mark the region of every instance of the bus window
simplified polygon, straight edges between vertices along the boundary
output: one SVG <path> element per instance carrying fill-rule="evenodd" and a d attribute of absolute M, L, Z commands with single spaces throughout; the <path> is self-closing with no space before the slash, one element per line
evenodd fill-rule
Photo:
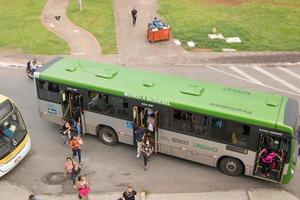
<path fill-rule="evenodd" d="M 102 107 L 102 95 L 98 93 L 94 92 L 88 92 L 88 109 L 92 111 L 101 112 L 103 110 Z"/>
<path fill-rule="evenodd" d="M 227 134 L 231 136 L 227 142 L 231 144 L 243 147 L 248 147 L 249 136 L 250 132 L 250 128 L 248 125 L 244 125 L 239 123 L 227 121 L 226 131 L 226 135 Z"/>
<path fill-rule="evenodd" d="M 104 101 L 105 103 L 104 110 L 107 114 L 111 114 L 117 116 L 119 116 L 123 118 L 126 117 L 126 119 L 129 115 L 129 104 L 127 99 L 119 97 L 108 95 L 104 95 Z"/>
<path fill-rule="evenodd" d="M 176 130 L 178 130 L 186 132 L 191 132 L 192 130 L 192 114 L 190 113 L 177 110 L 174 110 L 173 113 L 173 128 Z"/>
<path fill-rule="evenodd" d="M 213 118 L 212 121 L 212 128 L 219 129 L 223 128 L 222 127 L 222 120 L 221 119 Z"/>
<path fill-rule="evenodd" d="M 38 97 L 43 100 L 49 101 L 51 102 L 60 103 L 60 97 L 61 99 L 59 92 L 59 86 L 57 84 L 51 83 L 44 81 L 37 80 L 38 88 L 37 93 L 38 91 Z"/>
<path fill-rule="evenodd" d="M 208 137 L 208 118 L 207 116 L 203 116 L 198 114 L 192 114 L 192 122 L 193 132 L 196 136 L 203 137 Z"/>

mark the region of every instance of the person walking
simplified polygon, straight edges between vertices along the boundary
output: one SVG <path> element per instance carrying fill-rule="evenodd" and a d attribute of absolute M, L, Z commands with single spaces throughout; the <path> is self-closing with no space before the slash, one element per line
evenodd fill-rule
<path fill-rule="evenodd" d="M 30 194 L 28 198 L 28 200 L 40 200 L 35 196 L 37 195 L 31 194 Z"/>
<path fill-rule="evenodd" d="M 71 159 L 73 158 L 67 157 L 65 162 L 64 165 L 64 176 L 67 177 L 72 180 L 73 184 L 73 186 L 75 186 L 76 178 L 76 176 L 78 176 L 81 170 L 81 168 L 79 167 L 77 162 L 73 160 Z"/>
<path fill-rule="evenodd" d="M 62 125 L 60 131 L 60 132 L 62 135 L 62 139 L 65 145 L 68 144 L 71 138 L 71 126 L 69 122 L 65 119 L 63 117 L 62 121 Z"/>
<path fill-rule="evenodd" d="M 146 140 L 146 142 L 142 144 L 142 149 L 141 149 L 144 160 L 144 169 L 146 172 L 147 168 L 147 163 L 149 160 L 153 150 L 151 145 L 149 141 L 150 140 Z"/>
<path fill-rule="evenodd" d="M 81 119 L 80 112 L 80 108 L 76 107 L 73 110 L 72 115 L 73 113 L 73 117 L 72 119 L 74 130 L 75 128 L 77 132 L 77 136 L 79 136 L 80 138 L 81 134 Z"/>
<path fill-rule="evenodd" d="M 133 26 L 135 26 L 137 17 L 137 11 L 134 6 L 131 12 L 131 14 L 133 22 Z"/>
<path fill-rule="evenodd" d="M 91 190 L 87 179 L 85 176 L 78 176 L 77 182 L 76 184 L 76 188 L 78 192 L 78 197 L 79 199 L 88 200 L 89 198 L 89 196 L 88 196 Z"/>
<path fill-rule="evenodd" d="M 135 190 L 134 191 L 131 185 L 129 185 L 126 191 L 124 191 L 122 198 L 122 200 L 135 200 L 135 196 L 137 193 Z"/>
<path fill-rule="evenodd" d="M 74 159 L 77 155 L 78 157 L 79 164 L 83 164 L 81 162 L 81 146 L 83 143 L 82 139 L 80 137 L 76 136 L 72 136 L 70 143 L 70 145 L 72 152 L 72 154 Z"/>
<path fill-rule="evenodd" d="M 142 145 L 144 139 L 145 133 L 144 129 L 140 128 L 138 128 L 135 132 L 135 137 L 137 144 L 137 156 L 135 157 L 139 158 L 140 156 Z"/>

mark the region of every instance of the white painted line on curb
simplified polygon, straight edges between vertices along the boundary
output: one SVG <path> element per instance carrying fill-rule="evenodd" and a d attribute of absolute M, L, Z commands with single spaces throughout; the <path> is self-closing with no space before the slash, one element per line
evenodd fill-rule
<path fill-rule="evenodd" d="M 260 72 L 273 79 L 277 81 L 283 85 L 298 93 L 300 93 L 300 89 L 284 80 L 273 74 L 259 67 L 254 67 L 252 68 Z"/>
<path fill-rule="evenodd" d="M 300 79 L 300 75 L 294 72 L 293 72 L 290 70 L 286 68 L 282 67 L 275 67 L 278 69 L 285 72 L 286 73 L 298 79 Z"/>
<path fill-rule="evenodd" d="M 262 83 L 258 80 L 246 73 L 237 68 L 238 67 L 231 66 L 230 69 L 231 69 L 239 74 L 245 78 L 256 84 L 263 85 L 265 84 Z"/>

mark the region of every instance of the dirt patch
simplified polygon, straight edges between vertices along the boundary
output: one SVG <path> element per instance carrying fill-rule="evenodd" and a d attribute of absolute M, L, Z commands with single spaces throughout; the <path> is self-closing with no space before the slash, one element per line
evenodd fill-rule
<path fill-rule="evenodd" d="M 207 0 L 207 3 L 210 4 L 217 4 L 222 5 L 233 6 L 237 6 L 247 2 L 249 2 L 249 0 Z"/>

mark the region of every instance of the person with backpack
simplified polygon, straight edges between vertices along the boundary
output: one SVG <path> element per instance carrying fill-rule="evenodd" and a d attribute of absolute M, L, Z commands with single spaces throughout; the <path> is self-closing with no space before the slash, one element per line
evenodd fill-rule
<path fill-rule="evenodd" d="M 81 162 L 81 146 L 83 143 L 82 139 L 80 137 L 76 136 L 72 136 L 71 140 L 70 141 L 70 146 L 72 151 L 73 157 L 73 158 L 77 156 L 78 156 L 78 158 L 79 164 L 83 164 Z"/>
<path fill-rule="evenodd" d="M 67 177 L 72 180 L 73 184 L 74 187 L 75 185 L 76 177 L 78 176 L 81 170 L 81 169 L 76 161 L 75 162 L 72 158 L 68 157 L 67 157 L 65 162 L 64 165 L 64 176 Z"/>
<path fill-rule="evenodd" d="M 282 161 L 282 159 L 279 154 L 278 154 L 270 148 L 263 148 L 259 154 L 260 159 L 261 157 L 262 170 L 262 174 L 260 174 L 264 177 L 269 177 L 272 168 L 276 163 L 277 159 L 279 159 L 281 163 Z"/>

